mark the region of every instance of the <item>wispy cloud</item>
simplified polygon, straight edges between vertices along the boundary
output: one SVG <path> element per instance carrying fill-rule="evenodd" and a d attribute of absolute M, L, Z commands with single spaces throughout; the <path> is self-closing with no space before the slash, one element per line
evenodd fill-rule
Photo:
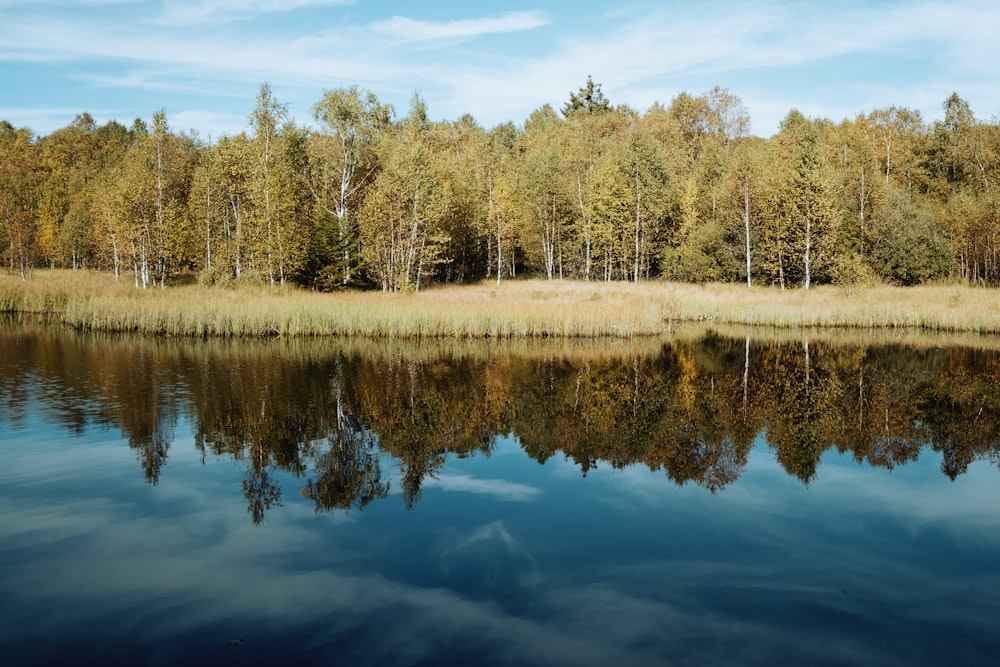
<path fill-rule="evenodd" d="M 214 112 L 230 102 L 221 98 L 269 79 L 281 96 L 291 87 L 298 99 L 285 99 L 302 117 L 324 88 L 357 84 L 402 107 L 414 88 L 421 89 L 433 116 L 454 118 L 468 112 L 486 125 L 521 120 L 544 103 L 558 105 L 591 74 L 611 101 L 644 110 L 655 101 L 666 103 L 683 90 L 698 94 L 718 84 L 745 98 L 757 132 L 769 133 L 790 108 L 836 120 L 891 103 L 919 109 L 928 120 L 939 116 L 941 100 L 954 90 L 968 97 L 977 114 L 986 119 L 1000 110 L 994 65 L 1000 58 L 1000 43 L 990 33 L 1000 22 L 1000 4 L 975 0 L 827 4 L 765 0 L 753 6 L 730 0 L 693 5 L 635 0 L 623 10 L 608 12 L 582 1 L 579 9 L 509 12 L 432 21 L 365 2 L 345 10 L 348 0 L 166 0 L 163 4 L 125 0 L 42 0 L 34 4 L 0 0 L 5 21 L 0 22 L 0 71 L 58 63 L 63 97 L 94 98 L 96 89 L 123 96 L 152 91 L 180 91 L 154 106 L 177 108 L 181 96 Z M 16 94 L 4 100 L 9 107 L 24 107 L 29 96 L 22 80 L 10 82 L 9 74 L 0 81 Z M 73 106 L 74 100 L 53 97 L 53 84 L 37 84 L 49 92 L 46 106 Z M 144 94 L 140 112 L 148 112 Z"/>
<path fill-rule="evenodd" d="M 466 39 L 491 34 L 512 33 L 536 28 L 547 25 L 548 21 L 540 12 L 509 12 L 501 15 L 477 19 L 461 19 L 439 22 L 426 21 L 397 16 L 371 24 L 370 29 L 374 32 L 406 41 L 420 41 L 442 39 Z"/>
<path fill-rule="evenodd" d="M 225 114 L 207 111 L 195 110 L 182 110 L 169 116 L 169 121 L 172 128 L 181 132 L 196 133 L 199 137 L 207 139 L 216 139 L 224 135 L 233 135 L 233 127 L 238 128 L 247 125 L 247 114 Z"/>
<path fill-rule="evenodd" d="M 495 543 L 502 544 L 506 550 L 519 552 L 524 550 L 511 535 L 502 521 L 493 521 L 477 528 L 469 535 L 463 538 L 456 544 L 442 551 L 446 555 L 458 551 L 463 551 L 484 543 Z"/>
<path fill-rule="evenodd" d="M 100 7 L 116 5 L 136 5 L 144 3 L 146 0 L 36 0 L 30 4 L 39 7 L 72 8 L 87 7 Z M 21 0 L 0 0 L 0 8 L 17 7 L 22 7 L 26 4 Z"/>
<path fill-rule="evenodd" d="M 98 123 L 102 124 L 115 117 L 116 113 L 105 110 L 89 109 L 69 106 L 65 107 L 0 107 L 0 119 L 8 121 L 15 127 L 25 127 L 37 132 L 42 128 L 54 128 L 66 125 L 79 114 L 87 110 Z M 40 132 L 44 134 L 48 132 Z"/>
<path fill-rule="evenodd" d="M 983 33 L 1000 22 L 1000 5 L 976 2 L 955 5 L 933 1 L 886 5 L 854 4 L 843 6 L 771 2 L 747 8 L 724 2 L 693 10 L 653 10 L 605 17 L 607 24 L 586 33 L 564 33 L 547 52 L 511 58 L 491 69 L 472 64 L 453 70 L 450 105 L 460 106 L 477 115 L 496 103 L 495 90 L 510 91 L 507 103 L 521 118 L 545 101 L 553 104 L 553 82 L 560 82 L 566 91 L 591 74 L 615 103 L 628 103 L 643 110 L 655 101 L 666 102 L 696 81 L 695 94 L 719 83 L 742 93 L 737 84 L 751 80 L 761 91 L 751 108 L 756 125 L 769 129 L 780 117 L 764 105 L 778 101 L 783 111 L 812 106 L 819 116 L 851 115 L 886 98 L 891 90 L 920 90 L 918 83 L 899 81 L 903 77 L 925 77 L 923 83 L 950 79 L 954 88 L 973 87 L 977 77 L 996 80 L 990 68 L 1000 57 L 1000 42 Z M 887 94 L 870 89 L 866 97 L 857 85 L 876 82 Z M 896 98 L 887 103 L 906 105 L 908 101 Z"/>
<path fill-rule="evenodd" d="M 293 11 L 308 8 L 324 7 L 355 4 L 356 0 L 166 0 L 160 20 L 164 24 L 184 25 L 197 23 L 209 19 L 226 19 L 234 21 L 246 21 L 254 19 L 261 14 Z"/>
<path fill-rule="evenodd" d="M 434 486 L 445 491 L 464 492 L 490 496 L 509 502 L 526 502 L 534 499 L 541 495 L 541 490 L 529 485 L 498 479 L 481 479 L 466 475 L 442 475 L 436 479 L 427 481 L 426 486 Z"/>

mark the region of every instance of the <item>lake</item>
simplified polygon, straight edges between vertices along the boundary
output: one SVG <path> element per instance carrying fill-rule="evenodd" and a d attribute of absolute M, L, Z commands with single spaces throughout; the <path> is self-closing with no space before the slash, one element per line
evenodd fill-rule
<path fill-rule="evenodd" d="M 439 343 L 401 344 L 342 341 L 200 341 L 85 335 L 34 323 L 3 320 L 0 327 L 0 661 L 8 665 L 305 665 L 971 665 L 994 664 L 1000 652 L 1000 349 L 995 340 L 898 339 L 815 332 L 735 335 L 709 332 L 638 342 Z"/>

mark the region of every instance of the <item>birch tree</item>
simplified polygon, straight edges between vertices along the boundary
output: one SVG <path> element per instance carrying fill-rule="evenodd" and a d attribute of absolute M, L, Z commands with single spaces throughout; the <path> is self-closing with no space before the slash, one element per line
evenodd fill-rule
<path fill-rule="evenodd" d="M 803 288 L 809 289 L 815 277 L 827 275 L 839 229 L 839 222 L 830 185 L 831 181 L 820 142 L 819 132 L 815 123 L 805 119 L 798 111 L 792 111 L 782 123 L 781 138 L 787 161 L 787 165 L 780 193 L 782 204 L 781 214 L 788 226 L 789 240 L 800 260 L 796 267 L 801 275 Z"/>
<path fill-rule="evenodd" d="M 269 83 L 263 83 L 260 89 L 255 107 L 249 118 L 253 137 L 252 143 L 254 151 L 253 186 L 255 205 L 252 212 L 258 226 L 262 229 L 264 265 L 268 281 L 272 286 L 279 281 L 284 284 L 285 272 L 283 262 L 283 233 L 285 225 L 278 204 L 280 193 L 278 186 L 279 179 L 277 161 L 279 134 L 279 126 L 287 116 L 287 108 L 276 101 Z"/>
<path fill-rule="evenodd" d="M 557 138 L 560 120 L 550 106 L 546 105 L 531 114 L 521 138 L 522 155 L 518 169 L 519 216 L 521 220 L 523 238 L 522 247 L 533 250 L 548 280 L 564 277 L 563 244 L 568 235 L 573 201 L 564 161 L 564 154 Z"/>
<path fill-rule="evenodd" d="M 312 108 L 313 115 L 320 128 L 309 140 L 309 160 L 305 170 L 308 184 L 317 206 L 324 215 L 320 219 L 335 223 L 336 257 L 330 257 L 320 271 L 330 277 L 336 272 L 342 285 L 350 283 L 359 266 L 358 226 L 355 216 L 362 200 L 362 191 L 375 177 L 379 163 L 374 147 L 391 124 L 393 111 L 391 106 L 380 102 L 375 94 L 354 86 L 325 92 L 322 99 Z"/>
<path fill-rule="evenodd" d="M 666 222 L 669 181 L 664 166 L 665 160 L 653 138 L 641 128 L 635 128 L 630 133 L 619 155 L 619 168 L 629 181 L 628 198 L 629 208 L 632 213 L 631 227 L 632 255 L 631 279 L 634 283 L 650 274 L 652 254 L 650 250 L 658 240 L 658 236 Z"/>
<path fill-rule="evenodd" d="M 215 157 L 217 176 L 220 180 L 221 196 L 225 204 L 225 213 L 221 223 L 221 233 L 224 240 L 226 262 L 234 278 L 240 279 L 247 268 L 254 268 L 256 241 L 253 227 L 248 224 L 248 211 L 253 208 L 252 189 L 252 175 L 250 170 L 251 150 L 250 140 L 242 133 L 231 138 L 222 138 L 216 147 Z"/>
<path fill-rule="evenodd" d="M 868 124 L 863 115 L 852 121 L 846 120 L 831 129 L 825 140 L 827 158 L 832 170 L 833 190 L 842 221 L 838 238 L 834 278 L 840 282 L 853 282 L 872 274 L 872 269 L 877 269 L 870 260 L 873 223 L 882 213 L 887 191 L 891 186 L 884 179 L 876 148 L 871 142 Z"/>
<path fill-rule="evenodd" d="M 593 92 L 581 98 L 591 101 L 569 114 L 566 122 L 561 124 L 559 138 L 573 195 L 574 214 L 572 244 L 574 253 L 577 257 L 576 275 L 590 281 L 595 260 L 595 239 L 597 222 L 594 217 L 595 198 L 598 190 L 597 172 L 604 156 L 612 151 L 616 141 L 613 137 L 626 131 L 628 121 L 623 114 L 616 110 L 610 110 L 607 105 L 593 101 Z M 585 89 L 581 89 L 581 94 L 587 93 Z"/>
<path fill-rule="evenodd" d="M 0 239 L 3 243 L 3 251 L 9 268 L 19 273 L 22 279 L 27 279 L 34 264 L 37 250 L 37 229 L 35 216 L 44 176 L 40 165 L 37 145 L 33 140 L 31 131 L 26 128 L 18 129 L 5 121 L 0 121 Z"/>
<path fill-rule="evenodd" d="M 59 129 L 41 140 L 41 152 L 47 175 L 37 215 L 39 234 L 39 253 L 50 267 L 67 266 L 76 269 L 85 266 L 92 252 L 94 227 L 89 203 L 90 187 L 96 175 L 98 146 L 96 124 L 90 114 L 80 114 L 67 127 Z"/>
<path fill-rule="evenodd" d="M 491 271 L 496 270 L 496 281 L 498 286 L 505 274 L 513 277 L 516 273 L 516 259 L 515 246 L 517 237 L 515 221 L 515 179 L 512 150 L 518 134 L 512 124 L 498 126 L 481 137 L 478 149 L 477 174 L 480 196 L 485 209 L 481 218 L 486 229 L 487 247 L 487 264 L 486 277 L 490 278 Z"/>
<path fill-rule="evenodd" d="M 432 275 L 443 259 L 443 250 L 448 238 L 441 225 L 450 204 L 448 191 L 442 186 L 440 165 L 436 162 L 430 139 L 431 127 L 423 100 L 416 93 L 412 100 L 410 114 L 392 133 L 386 134 L 380 157 L 381 168 L 366 197 L 360 213 L 361 238 L 369 269 L 376 277 L 384 292 L 419 290 L 423 282 Z"/>
<path fill-rule="evenodd" d="M 773 170 L 774 156 L 771 145 L 764 140 L 749 138 L 737 144 L 727 172 L 724 188 L 728 214 L 729 230 L 739 230 L 731 235 L 739 240 L 738 244 L 743 258 L 743 271 L 747 287 L 751 287 L 754 274 L 759 273 L 753 260 L 758 250 L 756 246 L 761 243 L 761 235 L 764 224 L 773 214 L 770 194 L 774 186 Z"/>

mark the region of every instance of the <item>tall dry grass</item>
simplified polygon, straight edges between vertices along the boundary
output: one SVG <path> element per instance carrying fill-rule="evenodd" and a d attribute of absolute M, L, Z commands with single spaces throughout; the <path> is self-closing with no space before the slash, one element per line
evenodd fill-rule
<path fill-rule="evenodd" d="M 0 275 L 0 312 L 40 313 L 80 330 L 135 332 L 175 336 L 345 336 L 375 338 L 453 338 L 632 337 L 674 333 L 684 323 L 788 328 L 799 327 L 881 329 L 1000 334 L 1000 291 L 955 285 L 907 287 L 877 286 L 853 288 L 823 286 L 806 291 L 732 285 L 692 285 L 660 282 L 634 284 L 535 280 L 433 288 L 412 294 L 358 293 L 319 294 L 293 288 L 244 287 L 239 289 L 195 286 L 137 289 L 127 280 L 116 282 L 110 274 L 78 271 L 36 271 L 27 282 L 13 275 Z"/>

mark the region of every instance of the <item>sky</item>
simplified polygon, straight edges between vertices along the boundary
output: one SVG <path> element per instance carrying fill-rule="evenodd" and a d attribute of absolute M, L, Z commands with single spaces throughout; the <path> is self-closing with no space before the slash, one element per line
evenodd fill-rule
<path fill-rule="evenodd" d="M 0 118 L 43 135 L 65 126 L 84 110 L 101 123 L 114 119 L 127 125 L 164 108 L 171 128 L 211 139 L 244 131 L 260 87 L 266 81 L 296 124 L 313 125 L 311 109 L 325 91 L 354 85 L 372 92 L 404 116 L 414 90 L 422 96 L 433 119 L 455 120 L 469 113 L 485 128 L 509 121 L 519 125 L 536 109 L 547 103 L 558 109 L 591 76 L 610 101 L 645 112 L 655 101 L 666 105 L 682 91 L 696 96 L 718 85 L 741 97 L 751 117 L 753 134 L 770 137 L 790 110 L 838 121 L 892 105 L 918 110 L 927 123 L 942 118 L 941 103 L 954 91 L 965 99 L 980 120 L 1000 119 L 1000 38 L 1000 3 L 993 0 L 845 0 L 838 2 L 772 0 L 632 1 L 605 3 L 588 0 L 480 2 L 349 0 L 0 0 Z"/>

